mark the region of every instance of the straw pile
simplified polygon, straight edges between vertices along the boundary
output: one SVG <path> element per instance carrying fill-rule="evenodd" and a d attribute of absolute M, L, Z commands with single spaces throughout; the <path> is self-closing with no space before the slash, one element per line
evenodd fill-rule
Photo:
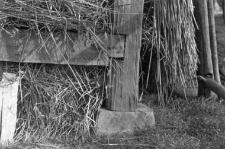
<path fill-rule="evenodd" d="M 197 68 L 198 58 L 196 45 L 195 40 L 195 31 L 193 10 L 193 6 L 192 1 L 188 0 L 146 0 L 145 11 L 145 15 L 143 25 L 143 34 L 144 50 L 150 51 L 149 58 L 151 62 L 153 58 L 156 58 L 156 62 L 155 75 L 158 93 L 161 95 L 166 95 L 168 92 L 168 88 L 170 88 L 178 82 L 186 86 L 187 80 L 192 80 L 195 75 Z M 162 97 L 163 100 L 167 97 Z M 150 70 L 153 68 L 149 68 L 149 72 Z"/>
<path fill-rule="evenodd" d="M 104 33 L 109 30 L 108 17 L 108 7 L 110 7 L 108 1 L 102 0 L 41 0 L 39 1 L 35 0 L 2 0 L 0 3 L 0 11 L 1 29 L 7 29 L 7 27 L 19 28 L 20 29 L 35 30 L 41 37 L 41 31 L 45 31 L 52 32 L 60 31 L 66 35 L 69 32 L 75 32 L 79 34 L 88 34 L 95 35 L 99 33 Z"/>
<path fill-rule="evenodd" d="M 52 138 L 68 139 L 72 137 L 72 138 L 76 139 L 81 136 L 90 134 L 90 131 L 94 131 L 96 126 L 96 116 L 97 112 L 101 106 L 104 96 L 105 80 L 105 67 L 81 66 L 70 66 L 72 67 L 55 65 L 37 64 L 24 64 L 8 63 L 4 65 L 3 70 L 9 72 L 16 73 L 20 70 L 24 71 L 24 76 L 21 83 L 19 95 L 18 108 L 18 114 L 17 129 L 15 138 L 18 140 L 25 139 L 29 139 L 33 137 L 41 139 Z"/>

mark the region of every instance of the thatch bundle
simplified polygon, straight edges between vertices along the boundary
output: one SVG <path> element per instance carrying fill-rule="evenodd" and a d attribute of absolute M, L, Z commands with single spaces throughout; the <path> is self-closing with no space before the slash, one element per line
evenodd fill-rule
<path fill-rule="evenodd" d="M 158 91 L 162 94 L 168 92 L 168 87 L 172 84 L 176 84 L 176 82 L 181 82 L 185 86 L 188 80 L 194 77 L 197 69 L 198 58 L 196 45 L 195 40 L 195 31 L 193 11 L 194 10 L 193 6 L 192 1 L 188 0 L 147 0 L 146 2 L 146 6 L 152 9 L 146 9 L 145 12 L 143 31 L 143 40 L 145 44 L 145 50 L 150 50 L 150 62 L 152 59 L 152 55 L 155 54 L 157 66 L 156 71 L 156 80 Z"/>

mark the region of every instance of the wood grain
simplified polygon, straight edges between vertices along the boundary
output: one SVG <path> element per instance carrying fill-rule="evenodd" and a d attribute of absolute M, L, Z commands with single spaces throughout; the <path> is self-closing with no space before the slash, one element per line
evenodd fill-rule
<path fill-rule="evenodd" d="M 111 64 L 110 68 L 109 83 L 108 89 L 109 97 L 106 102 L 107 109 L 115 111 L 130 111 L 128 112 L 135 111 L 137 106 L 138 94 L 139 68 L 140 53 L 141 43 L 142 26 L 143 8 L 144 0 L 119 0 L 114 2 L 114 7 L 115 11 L 113 21 L 114 25 L 114 29 L 117 34 L 122 34 L 126 36 L 125 50 L 124 59 L 120 60 L 113 58 Z"/>
<path fill-rule="evenodd" d="M 0 60 L 3 61 L 24 62 L 33 63 L 39 63 L 62 64 L 83 65 L 108 65 L 108 57 L 124 57 L 124 36 L 120 35 L 100 35 L 93 37 L 78 35 L 74 33 L 68 34 L 66 36 L 62 33 L 53 33 L 51 34 L 44 32 L 38 35 L 34 32 L 24 30 L 10 29 L 6 29 L 8 31 L 2 30 L 0 34 Z"/>

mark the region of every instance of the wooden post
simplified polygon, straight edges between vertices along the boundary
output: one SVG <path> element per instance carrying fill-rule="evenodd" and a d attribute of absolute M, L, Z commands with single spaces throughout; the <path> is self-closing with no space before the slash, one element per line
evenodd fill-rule
<path fill-rule="evenodd" d="M 194 13 L 198 27 L 197 31 L 196 32 L 196 39 L 197 47 L 199 51 L 199 58 L 200 62 L 198 68 L 198 75 L 205 76 L 209 74 L 213 77 L 213 69 L 211 52 L 210 45 L 209 25 L 208 16 L 207 1 L 203 0 L 193 0 L 193 3 L 195 7 L 194 12 Z M 212 92 L 208 89 L 204 85 L 201 80 L 198 83 L 198 95 L 201 96 L 210 97 L 212 94 Z"/>
<path fill-rule="evenodd" d="M 141 44 L 142 24 L 143 10 L 144 0 L 115 0 L 114 3 L 114 10 L 113 25 L 115 34 L 125 35 L 125 51 L 124 58 L 120 59 L 112 58 L 112 61 L 110 65 L 110 71 L 108 79 L 109 80 L 108 91 L 108 98 L 106 101 L 106 108 L 110 110 L 117 111 L 130 111 L 128 112 L 135 111 L 137 106 L 138 94 L 139 86 L 138 88 L 139 80 L 139 68 L 140 52 Z"/>

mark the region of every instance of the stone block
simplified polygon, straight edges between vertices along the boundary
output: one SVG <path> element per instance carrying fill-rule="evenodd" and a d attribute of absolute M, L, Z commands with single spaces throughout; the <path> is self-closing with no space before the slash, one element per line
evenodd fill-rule
<path fill-rule="evenodd" d="M 148 127 L 154 127 L 155 125 L 155 121 L 154 114 L 152 109 L 143 104 L 138 104 L 138 106 L 135 112 L 125 112 L 111 111 L 104 109 L 100 109 L 97 119 L 97 134 L 100 135 L 102 134 L 109 135 L 117 133 L 130 132 L 132 132 L 137 129 L 140 129 Z"/>

